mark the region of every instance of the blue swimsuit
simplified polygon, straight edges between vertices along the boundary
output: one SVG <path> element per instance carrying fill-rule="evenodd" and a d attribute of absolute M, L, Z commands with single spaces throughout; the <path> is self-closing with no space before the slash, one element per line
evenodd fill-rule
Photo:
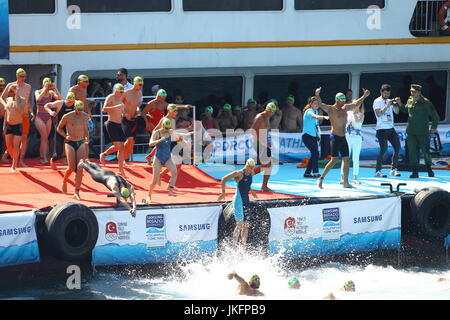
<path fill-rule="evenodd" d="M 171 157 L 171 136 L 170 136 L 164 140 L 156 145 L 156 157 L 161 163 L 163 166 Z"/>
<path fill-rule="evenodd" d="M 252 175 L 246 175 L 243 172 L 243 177 L 238 183 L 237 189 L 235 195 L 233 199 L 233 204 L 235 220 L 238 221 L 248 221 L 248 216 L 250 209 L 250 205 L 249 192 L 251 188 L 252 180 Z"/>

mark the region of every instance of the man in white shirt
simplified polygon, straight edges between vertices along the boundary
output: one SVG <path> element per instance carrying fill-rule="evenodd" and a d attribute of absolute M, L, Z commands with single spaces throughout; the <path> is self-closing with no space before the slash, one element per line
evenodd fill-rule
<path fill-rule="evenodd" d="M 128 83 L 128 73 L 127 69 L 123 68 L 121 68 L 117 71 L 116 76 L 117 83 L 119 83 L 123 85 L 125 91 L 130 89 L 134 87 L 133 86 L 129 81 Z"/>
<path fill-rule="evenodd" d="M 394 152 L 392 158 L 392 164 L 390 174 L 393 176 L 400 176 L 400 174 L 397 170 L 398 159 L 401 148 L 400 141 L 394 126 L 394 117 L 393 113 L 399 114 L 398 106 L 397 108 L 394 104 L 394 100 L 389 99 L 391 92 L 391 86 L 387 84 L 383 84 L 381 87 L 381 96 L 374 101 L 373 108 L 377 120 L 376 129 L 376 136 L 379 141 L 380 147 L 380 151 L 377 160 L 375 177 L 388 177 L 381 171 L 383 160 L 386 154 L 389 140 L 394 149 Z"/>

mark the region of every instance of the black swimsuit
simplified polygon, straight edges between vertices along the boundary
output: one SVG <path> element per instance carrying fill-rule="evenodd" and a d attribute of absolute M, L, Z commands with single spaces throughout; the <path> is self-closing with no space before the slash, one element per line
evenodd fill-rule
<path fill-rule="evenodd" d="M 75 151 L 79 151 L 78 150 L 85 142 L 85 140 L 84 139 L 76 141 L 67 140 L 67 138 L 64 142 L 69 145 L 72 146 Z"/>
<path fill-rule="evenodd" d="M 22 136 L 22 124 L 11 125 L 7 123 L 6 126 L 6 135 L 13 134 L 11 135 L 18 136 Z"/>

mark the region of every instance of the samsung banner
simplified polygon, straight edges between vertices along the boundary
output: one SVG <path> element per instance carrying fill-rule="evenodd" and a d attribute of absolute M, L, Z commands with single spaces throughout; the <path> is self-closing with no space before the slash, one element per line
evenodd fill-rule
<path fill-rule="evenodd" d="M 217 249 L 218 219 L 222 209 L 221 205 L 204 207 L 165 209 L 138 210 L 136 218 L 131 217 L 128 211 L 95 211 L 99 226 L 99 235 L 96 246 L 92 253 L 92 265 L 101 265 L 143 264 L 173 262 L 182 260 L 199 258 L 203 255 L 213 255 Z"/>
<path fill-rule="evenodd" d="M 274 254 L 279 254 L 284 257 L 292 259 L 308 257 L 371 251 L 382 249 L 400 249 L 401 235 L 401 197 L 391 197 L 389 198 L 313 205 L 291 207 L 269 208 L 271 227 L 269 235 L 269 253 Z"/>
<path fill-rule="evenodd" d="M 213 139 L 214 151 L 209 161 L 221 163 L 243 163 L 250 157 L 255 157 L 256 154 L 253 148 L 254 140 L 252 134 L 245 134 L 238 136 Z M 272 153 L 279 156 L 280 162 L 299 162 L 306 157 L 310 157 L 310 151 L 303 145 L 301 133 L 293 133 L 271 132 L 272 148 Z M 379 151 L 379 143 L 376 137 L 376 127 L 362 127 L 363 144 L 361 154 L 361 159 L 375 159 Z M 450 125 L 442 125 L 438 127 L 439 136 L 444 149 L 443 154 L 450 154 Z M 405 148 L 406 130 L 406 126 L 397 126 L 396 130 L 401 142 L 402 148 Z M 321 132 L 325 135 L 330 132 Z"/>
<path fill-rule="evenodd" d="M 40 261 L 40 257 L 35 227 L 35 216 L 34 212 L 25 212 L 27 213 L 0 214 L 0 267 L 38 262 Z"/>
<path fill-rule="evenodd" d="M 10 45 L 9 34 L 9 19 L 8 12 L 9 14 L 8 5 L 8 0 L 0 0 L 0 59 L 9 59 L 9 49 Z"/>

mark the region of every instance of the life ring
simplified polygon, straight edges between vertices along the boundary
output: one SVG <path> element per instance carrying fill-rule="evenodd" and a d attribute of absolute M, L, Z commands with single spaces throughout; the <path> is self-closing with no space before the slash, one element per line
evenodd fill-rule
<path fill-rule="evenodd" d="M 439 10 L 438 19 L 440 29 L 442 33 L 446 33 L 450 34 L 450 1 L 448 1 L 444 3 L 443 4 Z"/>
<path fill-rule="evenodd" d="M 450 232 L 450 193 L 442 189 L 435 187 L 431 187 L 420 190 L 411 201 L 411 212 L 412 224 L 418 235 L 427 240 L 443 240 Z"/>
<path fill-rule="evenodd" d="M 89 257 L 97 241 L 99 229 L 97 219 L 92 210 L 86 206 L 76 203 L 61 203 L 56 206 L 50 211 L 45 220 L 45 243 L 48 247 L 53 255 L 58 258 L 67 261 L 80 261 Z"/>

